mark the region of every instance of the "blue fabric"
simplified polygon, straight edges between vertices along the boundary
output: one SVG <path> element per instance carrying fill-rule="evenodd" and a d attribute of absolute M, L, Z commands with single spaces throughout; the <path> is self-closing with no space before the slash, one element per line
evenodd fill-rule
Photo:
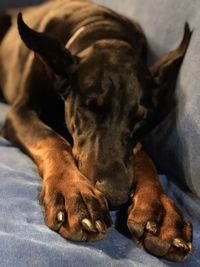
<path fill-rule="evenodd" d="M 184 192 L 165 176 L 161 176 L 161 181 L 166 192 L 174 199 L 186 216 L 192 221 L 194 228 L 194 254 L 183 263 L 173 263 L 158 259 L 142 251 L 130 240 L 120 234 L 113 227 L 105 240 L 92 243 L 76 243 L 65 240 L 45 226 L 41 208 L 38 201 L 38 194 L 40 190 L 40 179 L 36 167 L 29 157 L 25 155 L 4 139 L 0 137 L 0 259 L 0 266 L 4 267 L 17 266 L 27 267 L 38 266 L 50 266 L 54 267 L 71 266 L 81 267 L 106 266 L 153 266 L 157 267 L 168 266 L 196 267 L 200 266 L 200 234 L 199 230 L 200 216 L 200 202 L 194 196 Z M 97 2 L 110 6 L 127 15 L 140 21 L 144 28 L 152 48 L 151 59 L 156 58 L 173 47 L 181 37 L 184 21 L 188 20 L 195 30 L 193 38 L 181 71 L 177 86 L 179 90 L 177 95 L 180 100 L 179 109 L 175 111 L 178 123 L 172 127 L 168 117 L 161 129 L 156 129 L 156 138 L 150 138 L 152 145 L 149 149 L 156 160 L 165 171 L 174 176 L 174 171 L 181 183 L 184 175 L 191 189 L 195 188 L 196 193 L 200 192 L 200 184 L 198 180 L 199 168 L 198 154 L 200 143 L 198 132 L 199 128 L 199 109 L 198 105 L 199 87 L 199 64 L 200 60 L 199 49 L 200 37 L 199 33 L 200 25 L 200 3 L 196 0 L 177 0 L 172 2 L 165 0 L 117 0 L 98 0 Z M 4 121 L 8 106 L 0 103 L 0 124 Z M 1 0 L 0 9 L 12 4 L 16 5 L 16 1 Z M 19 0 L 20 4 L 29 4 L 39 2 L 33 0 L 27 1 Z M 115 219 L 115 212 L 111 212 L 112 218 Z M 161 150 L 158 144 L 162 144 Z"/>

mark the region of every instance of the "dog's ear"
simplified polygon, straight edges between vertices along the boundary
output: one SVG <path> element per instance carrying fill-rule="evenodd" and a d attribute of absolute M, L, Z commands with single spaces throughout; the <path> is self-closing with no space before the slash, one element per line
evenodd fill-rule
<path fill-rule="evenodd" d="M 35 52 L 56 74 L 65 77 L 74 72 L 76 68 L 76 59 L 71 54 L 69 50 L 67 50 L 61 42 L 53 36 L 49 35 L 45 33 L 37 32 L 28 27 L 23 20 L 21 12 L 20 14 L 19 12 L 17 21 L 18 23 L 18 28 L 20 36 L 23 41 L 27 47 Z"/>
<path fill-rule="evenodd" d="M 169 82 L 174 80 L 176 77 L 182 61 L 186 52 L 187 48 L 188 47 L 192 32 L 189 27 L 188 23 L 186 21 L 185 25 L 183 38 L 178 48 L 170 52 L 165 55 L 151 66 L 149 69 L 157 84 L 158 85 L 163 85 Z"/>

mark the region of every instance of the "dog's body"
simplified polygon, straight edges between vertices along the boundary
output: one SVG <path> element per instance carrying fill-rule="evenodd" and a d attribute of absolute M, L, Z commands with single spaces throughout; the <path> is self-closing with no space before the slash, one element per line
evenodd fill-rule
<path fill-rule="evenodd" d="M 133 155 L 133 148 L 143 134 L 147 132 L 161 116 L 156 114 L 160 107 L 164 89 L 173 75 L 177 71 L 184 56 L 191 34 L 186 25 L 184 38 L 180 46 L 157 62 L 149 70 L 146 63 L 146 43 L 144 34 L 139 25 L 103 7 L 98 6 L 86 0 L 78 0 L 72 1 L 59 0 L 48 2 L 38 7 L 25 9 L 23 13 L 26 22 L 42 34 L 32 30 L 24 23 L 21 15 L 17 16 L 19 33 L 15 24 L 4 37 L 0 49 L 0 78 L 3 95 L 12 106 L 2 131 L 3 136 L 27 152 L 36 163 L 43 178 L 42 201 L 45 208 L 45 221 L 50 228 L 59 232 L 62 236 L 74 240 L 97 240 L 104 237 L 111 224 L 106 199 L 111 207 L 118 207 L 128 201 L 132 202 L 128 210 L 128 226 L 133 238 L 139 242 L 144 249 L 158 256 L 174 260 L 182 260 L 191 250 L 192 231 L 191 225 L 186 222 L 180 212 L 162 190 L 153 164 L 144 152 L 140 151 Z M 129 195 L 135 186 L 135 195 Z M 16 17 L 15 11 L 11 17 Z M 27 45 L 27 49 L 21 40 Z M 162 89 L 162 95 L 158 88 Z"/>

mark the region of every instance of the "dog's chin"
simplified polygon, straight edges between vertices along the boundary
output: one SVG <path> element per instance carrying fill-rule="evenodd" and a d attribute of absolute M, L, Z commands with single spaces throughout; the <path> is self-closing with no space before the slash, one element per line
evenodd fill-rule
<path fill-rule="evenodd" d="M 96 182 L 95 187 L 96 188 L 102 193 L 106 199 L 108 203 L 109 209 L 118 209 L 128 201 L 130 193 L 128 192 L 130 191 L 128 187 L 124 188 L 123 189 L 121 185 L 121 190 L 119 189 L 113 190 L 114 185 L 111 184 L 107 182 L 108 180 L 104 179 L 106 180 Z"/>
<path fill-rule="evenodd" d="M 114 211 L 123 209 L 124 207 L 128 207 L 130 204 L 130 199 L 131 198 L 127 197 L 127 200 L 123 202 L 119 203 L 112 202 L 112 203 L 108 201 L 108 206 L 110 211 Z"/>
<path fill-rule="evenodd" d="M 113 211 L 114 210 L 118 210 L 122 208 L 123 206 L 127 204 L 129 200 L 128 196 L 126 197 L 124 197 L 123 201 L 120 197 L 119 201 L 118 199 L 113 200 L 115 199 L 110 200 L 107 198 L 106 197 L 108 204 L 109 210 Z"/>

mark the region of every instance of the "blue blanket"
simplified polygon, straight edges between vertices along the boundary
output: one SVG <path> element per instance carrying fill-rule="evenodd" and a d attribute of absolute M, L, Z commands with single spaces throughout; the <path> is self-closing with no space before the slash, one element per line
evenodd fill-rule
<path fill-rule="evenodd" d="M 192 221 L 194 228 L 194 252 L 184 263 L 174 263 L 158 259 L 142 251 L 130 240 L 122 235 L 113 228 L 105 240 L 92 243 L 78 243 L 67 241 L 54 232 L 48 229 L 44 224 L 42 210 L 39 204 L 38 197 L 40 189 L 40 179 L 36 167 L 30 158 L 2 138 L 0 138 L 0 179 L 1 183 L 0 190 L 0 266 L 4 267 L 17 266 L 23 267 L 40 266 L 54 266 L 58 267 L 65 266 L 88 266 L 138 266 L 153 266 L 157 267 L 170 266 L 196 267 L 200 266 L 200 233 L 199 229 L 200 219 L 200 201 L 191 194 L 180 189 L 169 177 L 162 175 L 160 179 L 165 190 L 174 200 L 188 218 Z M 151 60 L 174 47 L 181 38 L 184 21 L 188 20 L 196 31 L 193 36 L 192 41 L 181 71 L 177 86 L 179 90 L 178 97 L 180 101 L 177 117 L 177 123 L 171 132 L 166 127 L 170 124 L 165 122 L 161 129 L 157 130 L 155 140 L 155 131 L 148 143 L 154 145 L 148 149 L 161 168 L 173 178 L 176 176 L 181 184 L 184 173 L 189 186 L 196 193 L 200 192 L 199 171 L 199 161 L 198 156 L 200 143 L 199 136 L 200 129 L 199 118 L 199 108 L 197 104 L 199 95 L 199 44 L 200 36 L 198 31 L 200 23 L 200 3 L 196 0 L 177 0 L 172 2 L 165 0 L 117 0 L 96 0 L 96 1 L 110 6 L 125 14 L 138 19 L 144 27 L 152 48 Z M 12 0 L 1 0 L 0 9 L 8 6 L 24 4 L 38 3 L 43 0 L 16 1 Z M 4 120 L 9 107 L 1 102 L 0 107 L 0 125 Z M 111 215 L 114 221 L 116 213 L 111 211 Z M 162 143 L 162 154 L 159 146 Z M 182 165 L 180 169 L 173 167 Z"/>

